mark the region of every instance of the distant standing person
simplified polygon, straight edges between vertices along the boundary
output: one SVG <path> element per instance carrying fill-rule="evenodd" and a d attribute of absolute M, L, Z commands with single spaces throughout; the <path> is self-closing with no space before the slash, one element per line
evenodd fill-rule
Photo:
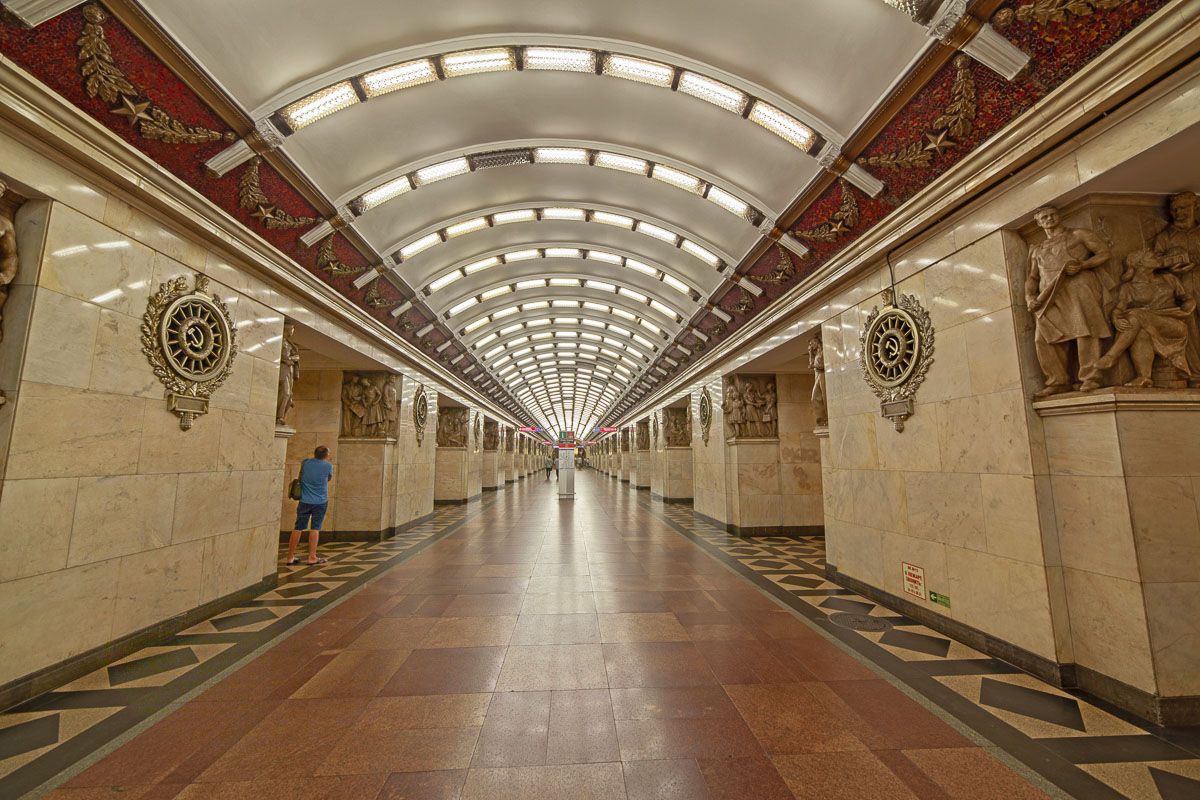
<path fill-rule="evenodd" d="M 306 459 L 302 462 L 300 474 L 301 495 L 297 511 L 295 526 L 290 538 L 286 562 L 288 566 L 297 565 L 298 561 L 295 554 L 302 531 L 308 530 L 308 565 L 315 565 L 325 563 L 326 559 L 317 557 L 319 535 L 328 507 L 328 485 L 332 478 L 333 469 L 328 460 L 329 450 L 324 446 L 320 446 L 315 449 L 313 458 Z"/>
<path fill-rule="evenodd" d="M 549 482 L 550 478 L 551 471 L 556 468 L 553 460 L 548 454 L 544 461 L 544 467 L 546 474 L 546 482 Z"/>

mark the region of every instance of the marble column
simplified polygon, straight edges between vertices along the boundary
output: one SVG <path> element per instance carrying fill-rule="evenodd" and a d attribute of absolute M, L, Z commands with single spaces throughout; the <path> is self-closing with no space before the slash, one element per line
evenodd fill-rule
<path fill-rule="evenodd" d="M 481 465 L 481 491 L 497 491 L 503 488 L 505 484 L 500 446 L 500 430 L 498 421 L 485 417 L 483 424 L 483 435 Z"/>

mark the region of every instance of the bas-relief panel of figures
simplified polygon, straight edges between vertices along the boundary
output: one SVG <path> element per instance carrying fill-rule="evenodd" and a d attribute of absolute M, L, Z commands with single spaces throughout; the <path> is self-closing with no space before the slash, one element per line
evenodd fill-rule
<path fill-rule="evenodd" d="M 777 417 L 777 394 L 774 374 L 762 375 L 736 374 L 724 377 L 722 411 L 724 416 L 727 438 L 774 438 L 778 436 Z"/>
<path fill-rule="evenodd" d="M 666 447 L 690 447 L 692 436 L 690 408 L 663 408 L 663 430 Z"/>
<path fill-rule="evenodd" d="M 631 446 L 631 441 L 630 430 L 627 428 L 620 431 L 620 446 L 621 452 L 630 452 Z"/>
<path fill-rule="evenodd" d="M 650 432 L 649 419 L 636 422 L 636 449 L 640 451 L 650 450 Z"/>
<path fill-rule="evenodd" d="M 1034 319 L 1034 345 L 1044 384 L 1034 395 L 1035 400 L 1071 391 L 1087 392 L 1118 386 L 1140 389 L 1200 387 L 1200 213 L 1197 194 L 1182 192 L 1148 203 L 1144 196 L 1092 195 L 1073 205 L 1066 214 L 1053 207 L 1042 207 L 1033 214 L 1038 231 L 1026 232 L 1030 259 L 1024 285 L 1026 304 Z"/>
<path fill-rule="evenodd" d="M 394 438 L 398 437 L 399 405 L 399 376 L 385 372 L 347 372 L 343 374 L 341 436 L 348 438 L 373 438 L 377 439 Z"/>
<path fill-rule="evenodd" d="M 484 421 L 483 444 L 484 451 L 497 451 L 499 448 L 499 439 L 500 433 L 498 421 L 488 419 Z"/>
<path fill-rule="evenodd" d="M 470 409 L 455 407 L 441 407 L 437 417 L 437 446 L 442 447 L 467 447 L 470 419 Z"/>

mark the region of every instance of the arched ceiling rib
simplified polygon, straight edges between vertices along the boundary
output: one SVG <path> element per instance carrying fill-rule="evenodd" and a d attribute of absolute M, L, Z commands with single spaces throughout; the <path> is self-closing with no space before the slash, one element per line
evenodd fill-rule
<path fill-rule="evenodd" d="M 459 337 L 471 348 L 485 347 L 493 341 L 548 331 L 555 331 L 599 334 L 602 340 L 612 338 L 618 341 L 631 341 L 635 332 L 651 341 L 653 348 L 643 347 L 657 352 L 667 345 L 666 340 L 656 336 L 653 332 L 640 329 L 637 323 L 619 319 L 609 311 L 581 307 L 577 309 L 560 309 L 581 320 L 578 325 L 556 325 L 551 328 L 538 326 L 528 327 L 525 322 L 514 322 L 511 318 L 496 320 L 473 329 Z M 487 339 L 494 334 L 497 339 Z"/>

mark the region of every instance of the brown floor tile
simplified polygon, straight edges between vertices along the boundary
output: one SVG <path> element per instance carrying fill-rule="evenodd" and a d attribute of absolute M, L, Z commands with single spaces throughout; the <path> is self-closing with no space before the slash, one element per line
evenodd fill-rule
<path fill-rule="evenodd" d="M 607 689 L 556 691 L 552 693 L 550 723 L 546 764 L 575 764 L 608 762 L 620 760 L 620 754 L 611 700 Z"/>
<path fill-rule="evenodd" d="M 551 699 L 550 692 L 499 692 L 494 694 L 471 762 L 471 767 L 494 767 L 540 765 L 547 763 L 546 759 L 550 717 Z"/>
<path fill-rule="evenodd" d="M 489 692 L 494 691 L 507 648 L 499 647 L 453 648 L 431 650 L 414 650 L 380 693 L 384 695 L 408 695 Z"/>
<path fill-rule="evenodd" d="M 467 770 L 449 770 L 445 771 L 398 773 L 390 776 L 376 800 L 460 800 L 462 788 L 467 776 Z"/>
<path fill-rule="evenodd" d="M 880 759 L 892 772 L 896 774 L 915 795 L 923 800 L 951 800 L 950 796 L 900 751 L 892 750 L 872 750 L 876 757 Z"/>
<path fill-rule="evenodd" d="M 811 674 L 794 664 L 790 667 L 770 653 L 759 641 L 698 641 L 695 646 L 721 684 L 748 684 L 781 683 L 813 680 Z"/>
<path fill-rule="evenodd" d="M 716 800 L 795 800 L 792 793 L 772 763 L 760 755 L 748 758 L 701 759 L 698 763 L 711 799 Z"/>
<path fill-rule="evenodd" d="M 331 776 L 261 780 L 226 783 L 194 784 L 183 789 L 176 797 L 186 800 L 358 800 L 362 798 L 374 798 L 384 785 L 387 776 L 383 774 Z"/>
<path fill-rule="evenodd" d="M 630 688 L 609 690 L 615 719 L 684 719 L 739 718 L 739 713 L 721 686 L 700 686 L 664 688 Z"/>
<path fill-rule="evenodd" d="M 563 563 L 538 563 L 533 566 L 532 574 L 533 578 L 574 575 L 590 575 L 590 565 L 585 561 L 574 561 Z"/>
<path fill-rule="evenodd" d="M 400 650 L 407 651 L 415 648 L 433 626 L 435 619 L 426 618 L 386 617 L 374 621 L 356 638 L 345 646 L 348 650 Z"/>
<path fill-rule="evenodd" d="M 172 800 L 187 787 L 180 784 L 160 784 L 149 785 L 125 785 L 125 784 L 57 789 L 43 796 L 43 800 Z"/>
<path fill-rule="evenodd" d="M 591 593 L 554 593 L 550 594 L 526 594 L 520 611 L 520 615 L 535 614 L 554 614 L 583 613 L 592 614 L 596 612 L 594 600 Z"/>
<path fill-rule="evenodd" d="M 877 679 L 866 681 L 832 681 L 825 685 L 844 701 L 848 707 L 873 728 L 879 740 L 871 744 L 879 749 L 949 748 L 969 747 L 971 743 L 954 729 L 885 681 Z"/>
<path fill-rule="evenodd" d="M 462 728 L 477 728 L 483 725 L 492 697 L 489 693 L 470 694 L 422 695 L 383 697 L 373 698 L 353 726 L 357 736 L 369 736 L 395 729 Z"/>
<path fill-rule="evenodd" d="M 709 794 L 697 762 L 692 759 L 625 762 L 623 766 L 628 800 L 707 800 Z"/>
<path fill-rule="evenodd" d="M 599 644 L 601 640 L 597 614 L 528 614 L 519 617 L 509 642 L 511 646 L 524 645 L 575 644 Z"/>
<path fill-rule="evenodd" d="M 338 698 L 334 699 L 290 700 L 283 702 L 198 776 L 198 782 L 231 782 L 251 780 L 281 780 L 313 774 L 321 758 L 340 738 L 345 730 L 355 722 L 367 705 L 368 700 L 356 698 Z"/>
<path fill-rule="evenodd" d="M 621 764 L 602 764 L 480 769 L 470 769 L 461 800 L 626 800 Z"/>
<path fill-rule="evenodd" d="M 536 576 L 531 578 L 527 590 L 528 594 L 586 593 L 592 591 L 592 582 L 589 574 L 570 574 L 569 575 L 547 576 Z"/>
<path fill-rule="evenodd" d="M 497 691 L 532 691 L 545 690 L 607 688 L 608 683 L 603 652 L 600 645 L 590 644 L 571 645 L 517 646 L 509 647 L 497 685 Z"/>
<path fill-rule="evenodd" d="M 398 670 L 409 654 L 409 650 L 353 650 L 340 653 L 294 692 L 290 696 L 295 699 L 330 697 L 374 697 Z"/>
<path fill-rule="evenodd" d="M 771 754 L 801 753 L 865 749 L 865 745 L 845 726 L 802 684 L 767 684 L 763 685 L 734 685 L 725 687 L 730 698 L 765 750 Z"/>
<path fill-rule="evenodd" d="M 734 718 L 717 719 L 625 719 L 616 721 L 622 761 L 692 758 L 711 758 L 758 755 L 761 749 L 750 730 L 741 719 Z"/>
<path fill-rule="evenodd" d="M 809 638 L 779 640 L 775 641 L 772 652 L 792 659 L 817 679 L 823 681 L 877 680 L 878 675 L 854 657 L 822 638 L 808 637 Z"/>
<path fill-rule="evenodd" d="M 523 595 L 517 594 L 492 594 L 490 595 L 466 595 L 456 596 L 445 609 L 444 616 L 449 617 L 476 617 L 517 616 L 523 600 Z"/>
<path fill-rule="evenodd" d="M 903 754 L 943 789 L 954 800 L 983 800 L 987 798 L 1004 798 L 1008 800 L 1046 800 L 1046 794 L 1030 784 L 1006 766 L 978 747 L 963 748 L 907 750 Z"/>
<path fill-rule="evenodd" d="M 693 641 L 750 641 L 756 638 L 754 630 L 742 624 L 739 618 L 727 612 L 700 612 L 686 611 L 676 613 L 679 621 Z"/>
<path fill-rule="evenodd" d="M 597 610 L 601 613 L 637 613 L 666 612 L 670 610 L 667 605 L 661 592 L 653 591 L 643 591 L 641 592 L 595 592 L 594 597 Z"/>
<path fill-rule="evenodd" d="M 598 615 L 602 641 L 607 643 L 638 642 L 672 642 L 689 641 L 688 635 L 673 613 L 615 613 Z"/>
<path fill-rule="evenodd" d="M 673 643 L 653 643 L 607 644 L 603 645 L 605 664 L 607 668 L 610 686 L 617 688 L 687 686 L 715 684 L 716 680 L 700 653 L 692 643 L 688 642 Z"/>
<path fill-rule="evenodd" d="M 488 617 L 444 617 L 438 620 L 422 640 L 419 647 L 426 649 L 501 646 L 507 646 L 517 619 L 517 616 L 492 616 Z"/>
<path fill-rule="evenodd" d="M 408 594 L 380 616 L 387 618 L 399 617 L 406 618 L 424 618 L 441 616 L 447 607 L 456 599 L 456 595 L 418 595 Z"/>
<path fill-rule="evenodd" d="M 324 756 L 315 772 L 318 775 L 333 775 L 429 771 L 468 768 L 479 734 L 479 728 L 434 728 L 430 729 L 398 729 L 374 732 L 371 736 L 355 736 L 352 729 Z"/>
<path fill-rule="evenodd" d="M 853 752 L 827 752 L 776 756 L 773 760 L 780 774 L 798 800 L 917 800 L 916 795 L 870 751 Z"/>

